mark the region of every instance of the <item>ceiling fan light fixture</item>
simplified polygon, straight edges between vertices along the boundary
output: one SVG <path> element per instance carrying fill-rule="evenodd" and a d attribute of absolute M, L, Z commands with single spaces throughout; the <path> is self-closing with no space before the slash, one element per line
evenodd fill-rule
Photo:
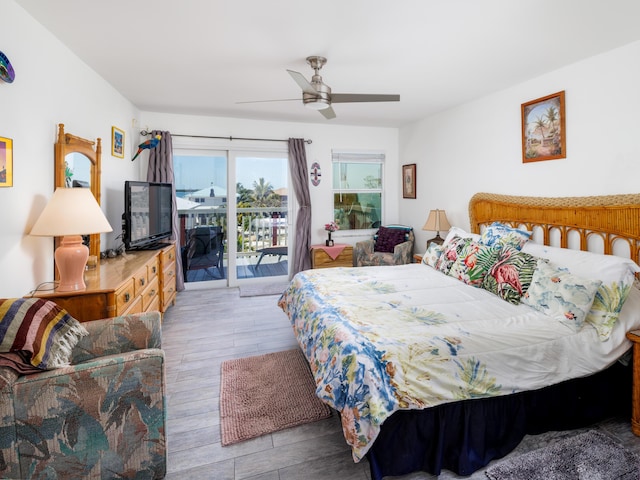
<path fill-rule="evenodd" d="M 303 101 L 304 105 L 310 109 L 315 110 L 323 110 L 328 108 L 331 106 L 331 102 L 330 95 L 331 89 L 327 86 L 323 84 L 316 84 L 312 84 L 312 85 L 317 93 L 312 94 L 303 92 Z"/>
<path fill-rule="evenodd" d="M 310 109 L 315 110 L 322 110 L 326 109 L 330 107 L 330 103 L 326 99 L 319 98 L 309 101 L 305 101 L 305 106 Z"/>

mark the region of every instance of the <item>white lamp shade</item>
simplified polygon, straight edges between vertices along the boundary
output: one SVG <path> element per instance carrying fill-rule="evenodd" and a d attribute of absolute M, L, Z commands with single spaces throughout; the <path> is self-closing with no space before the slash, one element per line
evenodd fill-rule
<path fill-rule="evenodd" d="M 111 232 L 112 228 L 102 211 L 90 189 L 84 188 L 61 188 L 56 189 L 51 199 L 32 228 L 30 234 L 36 236 L 51 236 L 84 235 L 106 232 Z"/>

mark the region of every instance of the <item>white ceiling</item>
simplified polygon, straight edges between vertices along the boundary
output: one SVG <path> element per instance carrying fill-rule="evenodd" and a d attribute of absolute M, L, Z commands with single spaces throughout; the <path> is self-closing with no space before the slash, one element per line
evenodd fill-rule
<path fill-rule="evenodd" d="M 396 0 L 325 0 L 321 2 L 294 0 L 159 0 L 144 2 L 137 0 L 16 0 L 26 10 L 138 108 L 151 111 L 287 121 L 379 126 L 399 126 L 519 83 L 574 62 L 640 39 L 640 0 Z M 299 71 L 309 79 L 313 72 L 304 59 L 313 54 L 329 58 L 320 75 L 335 93 L 401 94 L 400 103 L 333 104 L 337 117 L 331 121 L 302 105 L 300 89 L 285 70 Z M 301 99 L 297 101 L 239 104 L 235 102 L 276 99 Z"/>

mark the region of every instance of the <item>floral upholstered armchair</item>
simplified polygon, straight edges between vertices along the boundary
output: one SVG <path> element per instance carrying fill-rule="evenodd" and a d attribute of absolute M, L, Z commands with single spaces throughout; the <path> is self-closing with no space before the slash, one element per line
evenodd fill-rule
<path fill-rule="evenodd" d="M 0 327 L 10 323 L 7 319 L 20 310 L 33 318 L 45 317 L 50 330 L 63 331 L 64 339 L 56 338 L 67 358 L 48 358 L 49 352 L 44 353 L 27 343 L 19 351 L 3 349 L 0 358 L 0 478 L 23 479 L 41 478 L 74 479 L 161 479 L 166 473 L 165 416 L 165 363 L 161 343 L 160 316 L 158 312 L 131 315 L 87 322 L 80 324 L 52 302 L 39 300 L 35 303 L 17 306 L 7 299 L 0 301 Z M 45 309 L 50 308 L 44 315 L 28 313 Z M 7 344 L 3 340 L 0 328 L 0 347 Z M 18 334 L 12 342 L 22 342 Z M 69 366 L 54 366 L 60 362 Z"/>
<path fill-rule="evenodd" d="M 412 227 L 400 225 L 394 225 L 390 226 L 381 226 L 376 234 L 372 239 L 356 243 L 354 250 L 355 266 L 365 266 L 399 265 L 411 263 L 413 259 L 413 250 L 415 238 Z"/>

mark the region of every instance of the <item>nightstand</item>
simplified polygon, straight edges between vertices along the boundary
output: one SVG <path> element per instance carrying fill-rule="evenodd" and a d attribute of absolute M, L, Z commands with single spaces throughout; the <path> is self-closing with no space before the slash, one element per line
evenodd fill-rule
<path fill-rule="evenodd" d="M 422 263 L 423 256 L 419 254 L 415 254 L 414 253 L 413 258 L 416 264 L 417 263 Z"/>
<path fill-rule="evenodd" d="M 311 253 L 311 260 L 312 268 L 351 267 L 353 266 L 353 248 L 351 245 L 343 244 L 336 244 L 331 247 L 327 247 L 324 245 L 313 245 L 310 247 Z"/>
<path fill-rule="evenodd" d="M 635 435 L 640 436 L 640 330 L 634 330 L 627 333 L 626 337 L 633 342 L 633 376 L 632 399 L 632 412 L 631 425 L 632 431 Z"/>

